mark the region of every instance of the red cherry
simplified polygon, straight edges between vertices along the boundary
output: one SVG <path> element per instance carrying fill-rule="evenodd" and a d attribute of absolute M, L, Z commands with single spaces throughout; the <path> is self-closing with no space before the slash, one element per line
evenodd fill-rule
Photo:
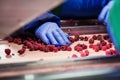
<path fill-rule="evenodd" d="M 72 48 L 71 47 L 67 47 L 67 51 L 72 51 Z"/>
<path fill-rule="evenodd" d="M 100 50 L 99 46 L 96 46 L 96 44 L 93 48 L 94 51 L 97 52 Z"/>
<path fill-rule="evenodd" d="M 83 50 L 83 48 L 78 46 L 77 46 L 75 50 L 78 52 Z"/>
<path fill-rule="evenodd" d="M 79 52 L 81 57 L 85 57 L 86 55 L 86 53 L 82 51 Z"/>
<path fill-rule="evenodd" d="M 106 43 L 106 48 L 109 49 L 112 47 L 111 43 L 107 44 Z"/>
<path fill-rule="evenodd" d="M 88 37 L 86 36 L 85 35 L 84 41 L 88 41 Z"/>
<path fill-rule="evenodd" d="M 85 49 L 87 49 L 87 45 L 83 44 L 82 43 L 82 48 Z"/>
<path fill-rule="evenodd" d="M 77 32 L 75 33 L 74 34 L 75 37 L 79 37 L 79 33 Z"/>
<path fill-rule="evenodd" d="M 10 55 L 11 51 L 8 47 L 6 50 L 5 48 L 5 51 L 6 55 Z"/>
<path fill-rule="evenodd" d="M 54 52 L 58 52 L 58 48 L 56 47 L 54 47 L 53 50 Z"/>
<path fill-rule="evenodd" d="M 23 47 L 22 49 L 18 50 L 19 55 L 20 55 L 24 54 L 25 50 Z"/>
<path fill-rule="evenodd" d="M 105 51 L 106 55 L 111 55 L 111 51 L 110 50 L 106 50 L 108 51 Z"/>
<path fill-rule="evenodd" d="M 79 38 L 82 42 L 84 39 L 84 37 L 80 36 Z"/>
<path fill-rule="evenodd" d="M 45 52 L 49 52 L 49 48 L 46 46 L 43 51 Z"/>
<path fill-rule="evenodd" d="M 39 46 L 38 45 L 34 45 L 34 50 L 38 50 L 39 48 Z"/>
<path fill-rule="evenodd" d="M 116 55 L 118 54 L 118 51 L 117 50 L 113 50 L 113 54 Z"/>
<path fill-rule="evenodd" d="M 68 46 L 66 45 L 62 46 L 61 45 L 61 50 L 64 51 L 66 51 Z"/>
<path fill-rule="evenodd" d="M 106 51 L 107 47 L 106 46 L 102 46 L 102 50 L 105 51 Z"/>
<path fill-rule="evenodd" d="M 94 35 L 91 37 L 95 40 L 97 40 L 97 36 L 95 35 Z"/>
<path fill-rule="evenodd" d="M 98 35 L 97 38 L 97 40 L 102 40 L 102 35 Z"/>
<path fill-rule="evenodd" d="M 84 51 L 86 54 L 87 57 L 89 55 L 89 51 L 87 50 Z"/>
<path fill-rule="evenodd" d="M 107 35 L 103 35 L 103 39 L 105 40 L 109 39 L 109 36 Z"/>
<path fill-rule="evenodd" d="M 11 36 L 7 38 L 8 42 L 13 42 L 14 41 L 13 36 L 12 38 Z"/>
<path fill-rule="evenodd" d="M 70 37 L 69 38 L 70 42 L 73 43 L 74 43 L 74 38 Z"/>
<path fill-rule="evenodd" d="M 93 46 L 95 45 L 91 44 L 90 43 L 89 48 L 93 48 Z"/>
<path fill-rule="evenodd" d="M 112 43 L 112 40 L 109 38 L 107 41 L 110 43 Z"/>
<path fill-rule="evenodd" d="M 89 43 L 92 44 L 94 43 L 94 39 L 92 37 L 90 40 L 89 38 Z"/>
<path fill-rule="evenodd" d="M 104 45 L 108 44 L 104 41 L 101 42 L 102 46 L 106 46 Z"/>
<path fill-rule="evenodd" d="M 43 51 L 45 47 L 45 45 L 40 45 L 39 48 L 39 50 Z"/>
<path fill-rule="evenodd" d="M 78 57 L 75 53 L 74 55 L 73 53 L 72 58 L 77 58 Z"/>

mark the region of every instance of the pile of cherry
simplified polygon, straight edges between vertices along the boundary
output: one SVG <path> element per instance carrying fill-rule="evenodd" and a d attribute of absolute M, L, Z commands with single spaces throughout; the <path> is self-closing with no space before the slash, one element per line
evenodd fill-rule
<path fill-rule="evenodd" d="M 77 44 L 74 48 L 75 51 L 79 52 L 82 57 L 87 56 L 88 56 L 90 52 L 89 52 L 88 48 L 89 48 L 95 51 L 95 52 L 104 51 L 106 55 L 118 55 L 118 53 L 116 49 L 114 47 L 110 38 L 107 34 L 105 35 L 99 35 L 101 34 L 96 35 L 92 35 L 92 37 L 84 36 L 85 37 L 78 35 L 80 34 L 76 33 L 75 32 L 74 37 L 69 37 L 69 39 L 71 42 L 72 43 L 76 42 L 77 41 L 88 41 L 89 45 L 87 45 L 83 43 L 81 43 L 81 42 Z M 74 53 L 73 57 L 77 57 Z M 97 40 L 97 44 L 96 42 Z"/>
<path fill-rule="evenodd" d="M 87 56 L 88 56 L 90 52 L 89 52 L 88 48 L 90 48 L 94 50 L 95 52 L 99 52 L 100 50 L 105 51 L 106 55 L 117 55 L 118 53 L 115 49 L 111 48 L 113 47 L 112 44 L 112 43 L 108 35 L 93 35 L 92 37 L 84 36 L 84 37 L 80 35 L 78 34 L 80 33 L 74 33 L 74 35 L 70 36 L 69 39 L 72 45 L 74 42 L 81 41 L 88 41 L 89 43 L 89 45 L 87 45 L 83 43 L 78 43 L 78 44 L 74 46 L 74 50 L 78 52 L 79 52 L 82 57 Z M 44 44 L 41 40 L 32 35 L 26 34 L 22 34 L 15 36 L 11 36 L 7 38 L 8 42 L 10 43 L 14 43 L 20 45 L 22 45 L 22 48 L 19 50 L 18 51 L 19 55 L 21 55 L 25 53 L 26 49 L 28 49 L 30 51 L 34 51 L 39 50 L 37 51 L 51 52 L 66 51 L 72 51 L 72 48 L 71 47 L 67 45 L 61 46 L 56 46 L 49 44 L 51 45 L 48 45 Z M 8 55 L 12 54 L 11 53 L 11 51 L 8 47 L 6 50 L 5 48 L 5 53 Z M 72 57 L 77 57 L 77 55 L 73 54 Z M 96 39 L 98 43 L 95 43 L 95 41 Z"/>

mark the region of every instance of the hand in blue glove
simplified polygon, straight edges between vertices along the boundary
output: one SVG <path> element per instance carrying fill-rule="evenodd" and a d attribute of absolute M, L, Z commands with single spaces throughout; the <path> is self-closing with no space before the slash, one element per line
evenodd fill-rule
<path fill-rule="evenodd" d="M 98 18 L 98 20 L 103 21 L 106 26 L 108 24 L 108 20 L 110 9 L 111 9 L 113 4 L 114 4 L 114 0 L 111 0 L 102 10 Z"/>
<path fill-rule="evenodd" d="M 52 43 L 51 44 L 58 46 L 65 45 L 70 45 L 70 41 L 68 39 L 68 35 L 62 31 L 56 23 L 52 22 L 47 22 L 45 23 L 38 28 L 35 32 L 35 35 L 43 41 L 44 43 L 48 44 Z"/>

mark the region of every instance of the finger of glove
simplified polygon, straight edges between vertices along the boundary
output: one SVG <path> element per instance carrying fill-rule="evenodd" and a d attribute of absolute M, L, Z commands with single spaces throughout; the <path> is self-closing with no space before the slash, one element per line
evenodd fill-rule
<path fill-rule="evenodd" d="M 109 9 L 111 9 L 114 3 L 114 0 L 112 0 L 108 3 L 107 7 L 108 5 Z"/>
<path fill-rule="evenodd" d="M 65 31 L 64 33 L 67 38 L 69 37 L 69 36 Z"/>
<path fill-rule="evenodd" d="M 107 25 L 108 23 L 109 11 L 106 13 L 106 16 L 104 20 L 104 24 Z"/>
<path fill-rule="evenodd" d="M 67 33 L 65 34 L 62 30 L 58 29 L 58 31 L 61 36 L 65 42 L 65 44 L 70 45 L 70 41 L 68 39 L 68 34 Z"/>
<path fill-rule="evenodd" d="M 47 44 L 51 44 L 50 43 L 46 35 L 46 33 L 41 33 L 38 31 L 36 31 L 35 35 L 39 38 L 45 43 Z"/>
<path fill-rule="evenodd" d="M 101 12 L 98 18 L 98 20 L 103 21 L 104 21 L 106 14 L 108 10 L 108 6 L 105 6 Z"/>
<path fill-rule="evenodd" d="M 61 35 L 62 34 L 59 34 L 58 30 L 53 32 L 55 38 L 59 44 L 60 45 L 65 45 L 66 44 L 64 40 Z"/>
<path fill-rule="evenodd" d="M 48 40 L 49 38 L 50 43 L 53 43 L 51 44 L 58 46 L 56 45 L 60 45 L 59 44 L 53 34 L 52 31 L 48 31 L 47 36 Z"/>

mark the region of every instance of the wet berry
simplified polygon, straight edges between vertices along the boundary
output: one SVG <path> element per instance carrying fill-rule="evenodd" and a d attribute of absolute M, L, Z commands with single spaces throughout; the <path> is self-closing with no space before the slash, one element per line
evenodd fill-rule
<path fill-rule="evenodd" d="M 10 55 L 11 51 L 8 47 L 6 50 L 5 48 L 5 51 L 6 55 Z"/>
<path fill-rule="evenodd" d="M 74 55 L 73 53 L 72 58 L 77 58 L 78 57 L 75 53 Z"/>

